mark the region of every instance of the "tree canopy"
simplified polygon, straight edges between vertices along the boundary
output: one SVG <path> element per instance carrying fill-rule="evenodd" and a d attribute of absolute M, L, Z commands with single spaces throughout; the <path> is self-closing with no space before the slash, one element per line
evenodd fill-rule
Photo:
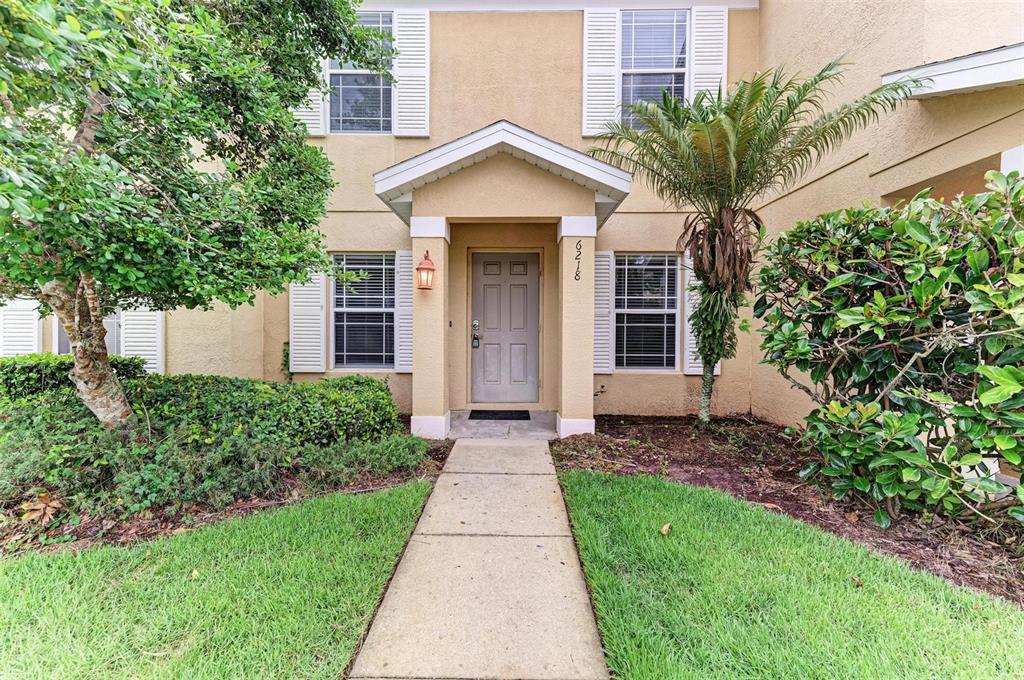
<path fill-rule="evenodd" d="M 307 132 L 291 113 L 321 81 L 321 57 L 339 58 L 382 72 L 391 53 L 379 34 L 356 25 L 357 15 L 349 0 L 130 0 L 0 0 L 0 298 L 33 297 L 55 312 L 70 337 L 77 364 L 72 376 L 86 401 L 100 387 L 118 403 L 119 413 L 96 414 L 110 424 L 124 423 L 131 414 L 102 354 L 102 316 L 115 308 L 204 308 L 219 300 L 234 306 L 251 301 L 258 290 L 275 292 L 328 266 L 318 229 L 332 184 L 330 163 L 321 150 L 306 143 Z"/>

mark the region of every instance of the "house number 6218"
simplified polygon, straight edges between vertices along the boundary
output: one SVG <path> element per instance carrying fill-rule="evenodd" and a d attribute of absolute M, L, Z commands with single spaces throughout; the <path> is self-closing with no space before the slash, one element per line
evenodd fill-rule
<path fill-rule="evenodd" d="M 575 281 L 581 281 L 581 271 L 582 249 L 582 241 L 578 240 L 575 245 L 576 253 L 574 259 L 576 263 L 576 267 L 574 277 Z"/>

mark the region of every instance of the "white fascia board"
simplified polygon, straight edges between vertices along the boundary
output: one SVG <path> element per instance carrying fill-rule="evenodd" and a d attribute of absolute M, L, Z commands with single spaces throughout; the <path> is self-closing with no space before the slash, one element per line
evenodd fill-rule
<path fill-rule="evenodd" d="M 726 7 L 730 9 L 758 9 L 760 0 L 580 0 L 576 2 L 561 0 L 503 0 L 496 2 L 485 0 L 403 0 L 397 6 L 394 1 L 378 0 L 364 0 L 359 7 L 361 11 L 392 11 L 397 7 L 401 9 L 417 9 L 438 12 L 509 12 L 532 11 L 568 11 L 599 8 L 604 9 L 687 9 L 697 6 L 707 6 Z"/>
<path fill-rule="evenodd" d="M 1024 42 L 1007 46 L 884 74 L 881 82 L 885 84 L 908 78 L 926 78 L 930 81 L 912 89 L 912 98 L 919 99 L 1024 84 Z"/>
<path fill-rule="evenodd" d="M 387 201 L 393 196 L 407 193 L 406 185 L 412 186 L 420 179 L 457 164 L 461 168 L 468 167 L 465 160 L 474 159 L 473 164 L 498 152 L 510 153 L 513 149 L 560 167 L 581 178 L 588 179 L 610 190 L 602 193 L 613 195 L 617 193 L 628 194 L 631 187 L 631 175 L 620 169 L 538 135 L 506 121 L 499 121 L 482 129 L 380 171 L 374 175 L 375 192 Z"/>
<path fill-rule="evenodd" d="M 614 166 L 536 134 L 506 121 L 500 121 L 380 171 L 374 174 L 375 194 L 406 222 L 411 211 L 411 191 L 500 153 L 506 153 L 595 191 L 597 207 L 608 213 L 599 215 L 599 223 L 603 221 L 629 193 L 631 188 L 631 174 Z"/>

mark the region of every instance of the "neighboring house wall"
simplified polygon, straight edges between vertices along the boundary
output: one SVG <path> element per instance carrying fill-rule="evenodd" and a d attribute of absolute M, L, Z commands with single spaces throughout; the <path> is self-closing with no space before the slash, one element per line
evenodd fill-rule
<path fill-rule="evenodd" d="M 862 203 L 889 204 L 929 184 L 936 187 L 936 195 L 951 199 L 960 191 L 978 191 L 983 172 L 976 163 L 988 158 L 987 169 L 999 169 L 998 154 L 1024 143 L 1024 86 L 914 100 L 855 137 L 823 162 L 819 169 L 783 196 L 769 198 L 757 207 L 772 234 L 826 211 Z M 760 0 L 759 58 L 763 68 L 782 64 L 807 74 L 840 55 L 850 65 L 848 74 L 832 99 L 842 103 L 879 85 L 881 74 L 1024 41 L 1024 4 L 1016 0 L 955 1 L 949 0 L 866 1 L 824 0 L 814 3 L 814 12 L 802 0 Z M 810 401 L 759 360 L 756 351 L 751 366 L 751 407 L 755 416 L 782 423 L 798 423 L 811 406 Z"/>

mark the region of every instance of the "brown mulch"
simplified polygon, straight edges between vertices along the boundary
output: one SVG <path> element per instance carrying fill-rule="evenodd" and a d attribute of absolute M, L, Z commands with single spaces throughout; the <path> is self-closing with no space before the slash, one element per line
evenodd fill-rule
<path fill-rule="evenodd" d="M 217 509 L 199 504 L 193 504 L 171 512 L 166 511 L 146 512 L 125 519 L 81 515 L 75 524 L 64 524 L 45 533 L 45 543 L 40 541 L 38 526 L 26 525 L 14 517 L 0 513 L 0 555 L 32 551 L 77 550 L 101 544 L 124 545 L 180 533 L 235 517 L 243 517 L 264 509 L 284 506 L 330 493 L 355 494 L 383 490 L 417 479 L 436 479 L 454 443 L 449 441 L 430 441 L 426 459 L 414 472 L 385 475 L 365 475 L 351 480 L 346 485 L 314 492 L 304 488 L 297 479 L 285 479 L 279 491 L 271 495 L 237 500 L 226 507 Z"/>
<path fill-rule="evenodd" d="M 820 485 L 799 479 L 799 470 L 816 457 L 799 443 L 798 436 L 778 426 L 748 418 L 717 419 L 709 431 L 697 430 L 694 418 L 598 416 L 597 435 L 582 435 L 551 443 L 552 453 L 559 468 L 581 468 L 621 474 L 655 474 L 690 485 L 712 487 L 812 524 L 882 553 L 906 560 L 913 568 L 935 574 L 957 584 L 970 586 L 1024 605 L 1024 534 L 1014 527 L 991 528 L 970 522 L 902 514 L 888 530 L 878 527 L 873 520 L 873 509 L 861 500 L 837 501 Z"/>

